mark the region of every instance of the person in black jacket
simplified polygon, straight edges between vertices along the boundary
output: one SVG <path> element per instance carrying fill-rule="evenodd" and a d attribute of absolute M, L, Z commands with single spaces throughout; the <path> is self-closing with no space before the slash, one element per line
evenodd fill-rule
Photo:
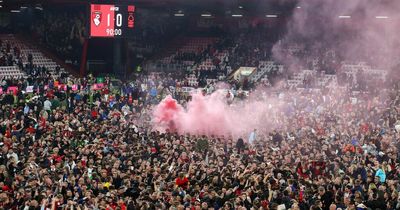
<path fill-rule="evenodd" d="M 371 194 L 368 201 L 364 204 L 369 208 L 373 209 L 377 209 L 386 210 L 387 208 L 383 194 L 385 194 L 384 193 L 380 191 L 376 191 L 374 190 Z"/>
<path fill-rule="evenodd" d="M 240 152 L 243 151 L 245 146 L 244 143 L 243 139 L 241 138 L 240 138 L 237 140 L 236 147 L 238 151 L 238 154 L 242 153 Z"/>
<path fill-rule="evenodd" d="M 322 209 L 327 210 L 329 210 L 330 205 L 332 204 L 334 200 L 333 199 L 333 193 L 330 191 L 328 191 L 323 187 L 322 186 L 318 188 L 318 192 L 322 205 Z"/>

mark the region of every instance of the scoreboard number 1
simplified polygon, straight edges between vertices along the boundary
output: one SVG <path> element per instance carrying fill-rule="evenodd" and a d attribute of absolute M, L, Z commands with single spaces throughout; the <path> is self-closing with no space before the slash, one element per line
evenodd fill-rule
<path fill-rule="evenodd" d="M 117 14 L 116 17 L 116 25 L 117 27 L 121 27 L 122 25 L 122 16 L 121 14 Z M 109 13 L 107 16 L 107 26 L 110 27 L 110 24 L 111 16 Z"/>

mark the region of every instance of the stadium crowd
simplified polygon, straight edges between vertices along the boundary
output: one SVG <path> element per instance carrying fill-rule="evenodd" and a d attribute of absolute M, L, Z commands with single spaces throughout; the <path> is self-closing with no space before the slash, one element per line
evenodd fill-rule
<path fill-rule="evenodd" d="M 0 66 L 5 66 L 20 65 L 22 64 L 23 54 L 22 56 L 21 51 L 17 46 L 13 46 L 12 43 L 2 41 L 1 39 L 0 42 Z"/>
<path fill-rule="evenodd" d="M 112 90 L 110 79 L 105 77 L 105 86 L 97 90 L 91 89 L 96 82 L 92 76 L 86 79 L 60 78 L 45 74 L 40 77 L 30 77 L 26 80 L 3 80 L 1 86 L 2 90 L 0 116 L 1 125 L 0 132 L 0 205 L 4 209 L 207 209 L 400 209 L 399 196 L 398 129 L 398 110 L 400 99 L 396 88 L 358 94 L 356 102 L 348 89 L 342 88 L 315 93 L 310 91 L 270 92 L 269 97 L 279 98 L 285 106 L 270 118 L 274 126 L 252 133 L 251 137 L 235 139 L 230 136 L 209 136 L 190 134 L 162 133 L 151 130 L 151 105 L 156 103 L 167 93 L 182 101 L 188 100 L 185 94 L 181 94 L 178 84 L 167 77 L 146 77 Z M 19 90 L 6 94 L 8 88 L 17 86 Z M 33 92 L 25 91 L 28 86 L 33 86 Z"/>
<path fill-rule="evenodd" d="M 50 50 L 54 52 L 59 56 L 65 59 L 65 62 L 79 67 L 79 64 L 82 52 L 82 48 L 86 34 L 86 28 L 85 24 L 84 17 L 75 12 L 54 11 L 52 12 L 47 12 L 43 14 L 43 17 L 37 19 L 32 25 L 30 29 L 33 36 L 36 36 L 41 43 L 46 45 Z"/>

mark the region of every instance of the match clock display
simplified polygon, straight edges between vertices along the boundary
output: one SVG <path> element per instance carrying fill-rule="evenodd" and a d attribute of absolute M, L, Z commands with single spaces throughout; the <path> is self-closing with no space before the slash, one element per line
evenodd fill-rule
<path fill-rule="evenodd" d="M 90 37 L 111 37 L 109 38 L 118 37 L 126 37 L 131 33 L 135 26 L 135 15 L 136 7 L 133 5 L 113 5 L 95 4 L 91 4 L 90 9 Z"/>

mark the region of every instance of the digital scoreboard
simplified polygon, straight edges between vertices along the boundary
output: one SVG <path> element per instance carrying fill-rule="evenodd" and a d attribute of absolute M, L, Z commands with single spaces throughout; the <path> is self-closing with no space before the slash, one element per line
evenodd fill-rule
<path fill-rule="evenodd" d="M 111 37 L 109 38 L 126 37 L 131 33 L 135 27 L 135 15 L 136 7 L 133 5 L 119 5 L 97 4 L 90 4 L 90 37 Z"/>

